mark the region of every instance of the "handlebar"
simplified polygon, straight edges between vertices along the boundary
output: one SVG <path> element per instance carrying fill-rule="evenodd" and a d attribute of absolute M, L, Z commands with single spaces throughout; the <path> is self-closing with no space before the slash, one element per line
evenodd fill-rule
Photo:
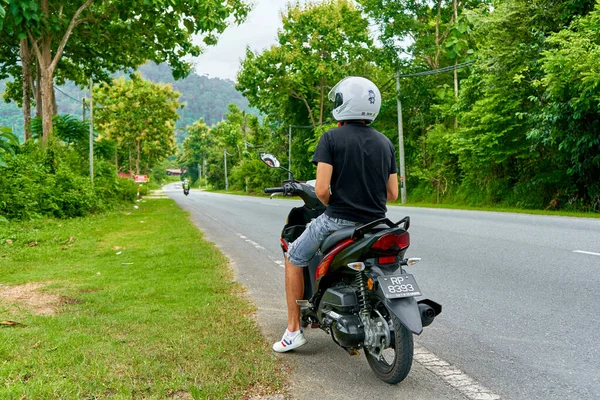
<path fill-rule="evenodd" d="M 264 193 L 268 194 L 273 193 L 280 193 L 284 192 L 284 188 L 283 187 L 280 187 L 276 188 L 266 188 L 264 189 Z"/>

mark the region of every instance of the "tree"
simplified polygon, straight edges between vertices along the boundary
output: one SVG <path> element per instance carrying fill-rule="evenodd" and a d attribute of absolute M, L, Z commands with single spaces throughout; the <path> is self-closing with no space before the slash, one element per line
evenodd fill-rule
<path fill-rule="evenodd" d="M 192 181 L 196 182 L 200 175 L 199 167 L 207 160 L 215 145 L 216 141 L 209 128 L 202 118 L 186 127 L 187 136 L 182 145 L 182 151 L 178 159 L 178 164 L 187 170 L 192 175 Z"/>
<path fill-rule="evenodd" d="M 544 91 L 540 104 L 542 110 L 534 120 L 535 124 L 528 137 L 546 148 L 556 149 L 553 156 L 557 168 L 565 171 L 574 187 L 569 188 L 566 182 L 560 182 L 560 189 L 563 193 L 580 198 L 587 204 L 597 203 L 596 207 L 600 209 L 600 185 L 597 178 L 600 174 L 600 86 L 600 35 L 600 1 L 593 12 L 582 18 L 575 19 L 568 28 L 552 34 L 547 41 L 549 48 L 543 53 L 542 64 L 544 75 L 539 82 Z"/>
<path fill-rule="evenodd" d="M 88 83 L 82 78 L 98 75 L 106 79 L 108 74 L 123 68 L 135 68 L 149 59 L 157 62 L 168 61 L 173 68 L 175 77 L 184 77 L 190 70 L 190 65 L 182 59 L 186 55 L 198 55 L 201 49 L 192 42 L 193 35 L 202 35 L 206 45 L 216 44 L 216 35 L 224 30 L 232 16 L 236 22 L 242 21 L 248 11 L 248 6 L 241 0 L 232 0 L 225 2 L 217 0 L 172 0 L 168 2 L 140 0 L 109 0 L 103 1 L 85 0 L 40 0 L 40 4 L 35 0 L 2 0 L 6 6 L 1 13 L 0 34 L 9 33 L 11 38 L 16 38 L 20 41 L 27 40 L 35 58 L 41 94 L 37 100 L 41 102 L 44 134 L 41 142 L 46 143 L 52 130 L 53 98 L 53 83 L 61 61 L 65 57 L 60 77 L 71 79 L 79 84 Z"/>
<path fill-rule="evenodd" d="M 115 142 L 120 151 L 135 155 L 135 169 L 137 174 L 141 173 L 142 167 L 147 171 L 155 164 L 174 152 L 175 123 L 179 117 L 176 110 L 182 106 L 178 101 L 179 93 L 172 90 L 170 85 L 155 84 L 142 79 L 140 75 L 136 74 L 130 79 L 121 78 L 115 79 L 112 86 L 104 84 L 95 91 L 94 96 L 99 107 L 94 118 L 100 138 L 106 138 Z M 131 157 L 129 163 L 129 169 L 132 169 Z"/>
<path fill-rule="evenodd" d="M 462 125 L 452 140 L 452 152 L 458 155 L 458 162 L 463 174 L 463 183 L 473 192 L 485 193 L 489 201 L 495 202 L 511 197 L 522 206 L 541 207 L 550 204 L 557 191 L 557 183 L 567 177 L 557 172 L 552 149 L 546 146 L 539 146 L 529 132 L 536 132 L 544 91 L 539 82 L 544 79 L 545 72 L 542 68 L 543 51 L 548 47 L 547 38 L 562 29 L 564 23 L 577 18 L 576 14 L 567 12 L 572 1 L 558 1 L 551 4 L 543 0 L 530 1 L 515 0 L 498 4 L 493 12 L 481 12 L 475 16 L 473 33 L 478 61 L 469 78 L 465 80 L 459 102 Z M 581 3 L 574 9 L 587 13 L 588 7 L 580 7 Z M 549 122 L 557 128 L 556 121 Z"/>
<path fill-rule="evenodd" d="M 362 16 L 360 11 L 349 1 L 341 0 L 318 3 L 309 3 L 304 8 L 298 4 L 289 7 L 283 17 L 283 27 L 278 34 L 278 44 L 261 53 L 255 53 L 248 49 L 239 74 L 237 87 L 249 100 L 251 104 L 263 112 L 287 122 L 295 120 L 290 114 L 298 105 L 306 110 L 302 115 L 305 125 L 307 121 L 314 127 L 324 124 L 328 101 L 326 95 L 330 88 L 343 77 L 349 75 L 367 75 L 371 66 L 370 49 L 373 45 L 368 29 L 368 22 Z"/>

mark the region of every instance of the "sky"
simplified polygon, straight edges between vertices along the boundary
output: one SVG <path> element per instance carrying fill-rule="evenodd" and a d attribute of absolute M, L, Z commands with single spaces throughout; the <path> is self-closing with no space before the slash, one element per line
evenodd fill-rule
<path fill-rule="evenodd" d="M 280 13 L 286 6 L 288 0 L 253 0 L 254 6 L 244 23 L 238 26 L 234 25 L 227 28 L 220 37 L 216 46 L 206 48 L 203 54 L 193 60 L 198 74 L 235 80 L 236 76 L 245 53 L 246 46 L 250 46 L 253 51 L 262 50 L 276 43 L 278 29 L 281 25 Z"/>

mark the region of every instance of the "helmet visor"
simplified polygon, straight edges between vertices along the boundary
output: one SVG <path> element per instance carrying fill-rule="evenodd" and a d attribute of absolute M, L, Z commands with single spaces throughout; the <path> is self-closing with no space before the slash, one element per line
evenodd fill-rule
<path fill-rule="evenodd" d="M 328 99 L 333 102 L 335 103 L 334 108 L 336 108 L 340 105 L 341 105 L 343 101 L 338 104 L 337 103 L 338 97 L 335 95 L 338 94 L 338 90 L 342 83 L 348 79 L 350 77 L 346 77 L 340 81 L 332 88 L 328 94 Z"/>

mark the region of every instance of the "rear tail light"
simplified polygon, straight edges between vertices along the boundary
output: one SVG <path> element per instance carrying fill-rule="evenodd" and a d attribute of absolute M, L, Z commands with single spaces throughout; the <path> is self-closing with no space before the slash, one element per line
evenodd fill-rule
<path fill-rule="evenodd" d="M 388 264 L 395 263 L 397 259 L 396 260 L 396 256 L 386 256 L 384 257 L 379 257 L 378 260 L 379 264 Z"/>
<path fill-rule="evenodd" d="M 345 240 L 341 242 L 337 245 L 328 253 L 324 257 L 321 262 L 318 266 L 316 270 L 315 279 L 317 280 L 322 277 L 326 274 L 333 259 L 339 252 L 349 245 L 355 241 L 351 238 Z"/>
<path fill-rule="evenodd" d="M 409 232 L 404 232 L 401 234 L 389 233 L 382 236 L 371 246 L 371 249 L 376 250 L 387 252 L 397 252 L 405 249 L 409 247 L 410 243 Z"/>

